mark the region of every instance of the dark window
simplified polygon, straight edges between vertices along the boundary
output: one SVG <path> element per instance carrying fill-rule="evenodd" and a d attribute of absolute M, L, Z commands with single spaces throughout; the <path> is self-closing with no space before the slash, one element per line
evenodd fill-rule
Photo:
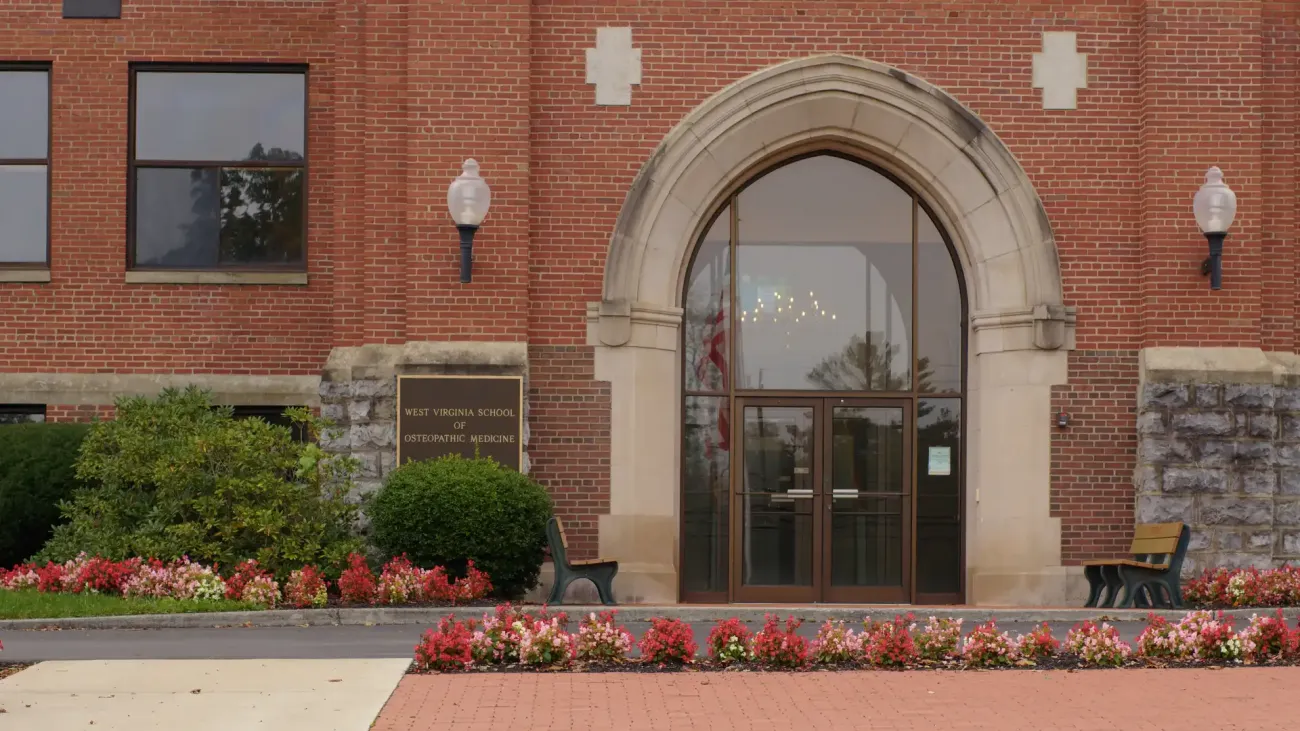
<path fill-rule="evenodd" d="M 50 92 L 50 71 L 48 65 L 0 65 L 0 266 L 48 267 L 49 236 Z"/>
<path fill-rule="evenodd" d="M 44 422 L 46 417 L 46 406 L 37 404 L 0 404 L 0 425 L 6 425 L 28 423 L 37 423 Z"/>
<path fill-rule="evenodd" d="M 130 253 L 132 267 L 154 269 L 303 269 L 305 265 L 306 206 L 306 70 L 277 67 L 140 67 L 133 70 L 131 158 Z"/>
<path fill-rule="evenodd" d="M 294 423 L 286 413 L 287 409 L 292 407 L 280 406 L 254 405 L 238 405 L 233 407 L 233 419 L 259 418 L 271 424 L 287 427 L 291 429 L 294 438 L 299 441 L 306 441 L 306 429 Z"/>
<path fill-rule="evenodd" d="M 68 19 L 121 19 L 121 0 L 63 0 L 63 18 Z"/>

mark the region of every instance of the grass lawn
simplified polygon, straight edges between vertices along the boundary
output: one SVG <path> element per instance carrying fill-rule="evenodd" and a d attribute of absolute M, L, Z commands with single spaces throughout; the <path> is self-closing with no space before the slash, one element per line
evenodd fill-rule
<path fill-rule="evenodd" d="M 188 600 L 141 598 L 129 598 L 91 594 L 65 594 L 43 593 L 31 589 L 18 591 L 0 590 L 0 619 L 44 619 L 97 616 L 214 612 L 259 609 L 254 604 L 224 600 Z"/>

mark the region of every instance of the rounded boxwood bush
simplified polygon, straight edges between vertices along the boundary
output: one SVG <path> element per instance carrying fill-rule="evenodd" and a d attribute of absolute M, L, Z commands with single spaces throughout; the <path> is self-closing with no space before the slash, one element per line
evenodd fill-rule
<path fill-rule="evenodd" d="M 552 502 L 546 490 L 528 477 L 488 459 L 469 459 L 453 455 L 434 460 L 409 462 L 394 470 L 366 505 L 375 546 L 390 557 L 406 553 L 412 562 L 423 567 L 444 566 L 452 575 L 463 575 L 468 560 L 488 574 L 499 596 L 516 598 L 537 584 L 546 543 L 545 528 L 552 511 Z"/>

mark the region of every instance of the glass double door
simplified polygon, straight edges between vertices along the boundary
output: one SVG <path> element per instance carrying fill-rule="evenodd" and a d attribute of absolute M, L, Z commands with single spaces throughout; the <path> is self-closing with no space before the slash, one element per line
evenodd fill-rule
<path fill-rule="evenodd" d="M 912 402 L 908 400 L 836 398 L 738 398 L 737 448 L 734 452 L 733 510 L 732 595 L 739 602 L 801 602 L 904 603 L 910 600 L 911 554 Z"/>

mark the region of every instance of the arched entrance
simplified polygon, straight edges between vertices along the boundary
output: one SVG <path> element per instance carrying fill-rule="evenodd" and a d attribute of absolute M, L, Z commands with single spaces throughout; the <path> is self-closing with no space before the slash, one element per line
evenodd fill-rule
<path fill-rule="evenodd" d="M 1074 311 L 1063 304 L 1059 266 L 1048 219 L 1030 181 L 1003 143 L 976 115 L 939 89 L 897 69 L 844 56 L 822 56 L 783 63 L 748 76 L 716 94 L 684 119 L 652 154 L 631 186 L 611 239 L 601 302 L 588 305 L 588 341 L 594 348 L 597 380 L 609 382 L 611 405 L 609 512 L 599 522 L 600 554 L 621 561 L 617 598 L 625 602 L 672 602 L 692 597 L 684 585 L 701 586 L 698 571 L 687 567 L 684 492 L 684 312 L 697 242 L 710 239 L 719 209 L 759 171 L 804 152 L 834 150 L 871 164 L 860 169 L 890 178 L 928 205 L 916 207 L 949 239 L 968 307 L 962 332 L 965 386 L 951 393 L 960 402 L 964 451 L 950 453 L 961 485 L 961 600 L 974 604 L 1060 605 L 1084 591 L 1080 570 L 1061 566 L 1060 520 L 1053 517 L 1050 496 L 1052 386 L 1067 382 L 1066 351 L 1073 347 Z M 922 556 L 915 550 L 884 567 L 865 567 L 879 575 L 907 560 L 893 595 L 924 601 Z M 903 423 L 919 422 L 921 393 L 911 364 L 912 392 L 856 389 L 913 403 L 911 412 L 894 402 L 845 404 L 853 409 L 903 409 Z M 738 575 L 732 539 L 740 510 L 729 509 L 726 592 L 701 592 L 719 599 L 744 600 L 731 589 Z M 827 401 L 816 401 L 810 418 L 831 436 L 836 426 Z M 734 435 L 744 417 L 741 391 L 727 386 Z M 812 529 L 812 551 L 835 552 L 832 531 Z M 889 521 L 917 527 L 902 543 L 917 540 L 922 526 L 895 505 Z M 922 456 L 917 441 L 901 465 L 916 471 Z M 834 505 L 835 491 L 818 485 L 822 508 Z M 823 450 L 810 459 L 831 476 Z M 814 554 L 812 573 L 828 570 Z M 763 397 L 773 376 L 764 368 Z M 936 454 L 936 471 L 942 471 L 942 450 Z M 713 515 L 716 507 L 688 506 Z M 893 414 L 874 413 L 887 424 Z"/>
<path fill-rule="evenodd" d="M 771 160 L 740 188 L 723 199 L 699 243 L 686 279 L 682 325 L 683 400 L 681 586 L 683 601 L 906 602 L 953 603 L 961 597 L 961 424 L 963 385 L 965 299 L 955 256 L 926 204 L 902 182 L 844 151 L 820 149 Z"/>

